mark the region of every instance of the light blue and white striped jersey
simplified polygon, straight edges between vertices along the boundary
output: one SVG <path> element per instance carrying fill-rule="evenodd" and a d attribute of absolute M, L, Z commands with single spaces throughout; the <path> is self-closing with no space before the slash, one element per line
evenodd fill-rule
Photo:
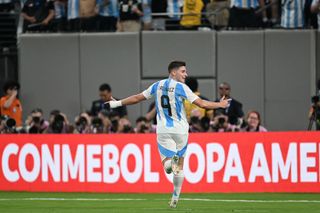
<path fill-rule="evenodd" d="M 65 4 L 59 1 L 55 1 L 54 4 L 55 14 L 55 18 L 58 19 L 66 17 L 66 8 Z"/>
<path fill-rule="evenodd" d="M 320 13 L 319 11 L 317 15 L 318 29 L 320 29 Z M 318 4 L 320 0 L 313 0 L 312 2 L 312 6 L 317 5 L 318 5 Z"/>
<path fill-rule="evenodd" d="M 155 102 L 157 114 L 157 133 L 166 133 L 183 134 L 187 134 L 189 130 L 189 125 L 187 120 L 185 111 L 183 103 L 183 100 L 186 99 L 192 103 L 199 97 L 191 91 L 191 89 L 186 85 L 182 83 L 176 81 L 170 78 L 161 80 L 151 85 L 147 90 L 143 91 L 143 95 L 148 99 L 155 96 Z"/>
<path fill-rule="evenodd" d="M 68 20 L 73 19 L 79 18 L 80 8 L 80 0 L 68 0 Z"/>
<path fill-rule="evenodd" d="M 109 4 L 105 6 L 103 4 L 104 0 L 97 0 L 97 4 L 99 5 L 99 14 L 102 16 L 109 16 L 118 17 L 119 15 L 119 13 L 118 0 L 109 0 Z"/>
<path fill-rule="evenodd" d="M 180 20 L 178 19 L 180 19 L 180 15 L 174 15 L 174 14 L 182 12 L 180 10 L 181 7 L 183 7 L 183 2 L 185 1 L 181 0 L 168 0 L 167 3 L 167 13 L 169 13 L 169 15 L 168 16 L 174 19 Z"/>
<path fill-rule="evenodd" d="M 257 0 L 231 0 L 230 5 L 230 7 L 244 8 L 247 9 L 253 8 L 254 9 L 258 7 L 259 7 L 259 1 Z"/>
<path fill-rule="evenodd" d="M 282 5 L 281 22 L 281 26 L 284 28 L 300 28 L 304 27 L 304 10 L 305 0 L 283 0 L 281 1 Z"/>

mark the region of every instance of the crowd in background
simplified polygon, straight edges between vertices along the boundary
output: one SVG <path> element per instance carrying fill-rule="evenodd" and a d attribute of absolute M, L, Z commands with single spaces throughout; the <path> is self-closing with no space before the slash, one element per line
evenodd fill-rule
<path fill-rule="evenodd" d="M 103 32 L 133 32 L 143 30 L 198 30 L 225 29 L 279 28 L 291 29 L 314 28 L 318 28 L 319 14 L 317 22 L 317 14 L 319 11 L 320 0 L 23 0 L 21 13 L 24 20 L 23 32 L 41 31 L 78 32 L 94 32 L 98 31 Z M 12 4 L 17 0 L 0 0 L 0 11 L 11 7 L 5 6 Z"/>
<path fill-rule="evenodd" d="M 113 99 L 111 87 L 107 84 L 102 84 L 99 88 L 99 99 L 92 102 L 91 109 L 81 113 L 73 120 L 69 120 L 68 116 L 59 110 L 52 110 L 48 119 L 45 118 L 42 109 L 36 108 L 30 112 L 25 121 L 23 121 L 23 114 L 22 105 L 18 97 L 20 86 L 17 82 L 11 81 L 7 81 L 3 88 L 5 94 L 0 100 L 0 134 L 13 133 L 25 133 L 36 134 L 51 133 L 55 134 L 64 133 L 92 134 L 103 133 L 107 134 L 112 133 L 154 133 L 156 128 L 156 111 L 154 103 L 150 104 L 149 110 L 145 115 L 139 116 L 134 124 L 129 121 L 126 107 L 124 106 L 112 109 L 106 102 Z M 244 114 L 241 103 L 231 96 L 231 88 L 229 84 L 225 82 L 219 85 L 219 96 L 218 100 L 223 97 L 232 99 L 229 106 L 225 109 L 207 110 L 200 108 L 188 101 L 184 101 L 184 106 L 188 121 L 190 125 L 190 132 L 263 132 L 268 131 L 261 125 L 262 121 L 259 112 L 252 110 L 248 111 L 246 115 Z M 208 99 L 201 95 L 198 89 L 198 82 L 196 78 L 188 77 L 186 83 L 193 92 L 203 99 Z"/>

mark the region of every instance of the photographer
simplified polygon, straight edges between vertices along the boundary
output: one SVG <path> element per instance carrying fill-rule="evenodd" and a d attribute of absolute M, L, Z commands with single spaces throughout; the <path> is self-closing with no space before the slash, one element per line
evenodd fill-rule
<path fill-rule="evenodd" d="M 103 110 L 98 113 L 98 118 L 100 118 L 102 122 L 103 128 L 103 132 L 101 133 L 110 133 L 111 129 L 111 120 L 109 118 L 109 113 L 106 111 Z"/>
<path fill-rule="evenodd" d="M 210 124 L 210 131 L 215 132 L 232 132 L 236 131 L 236 126 L 233 125 L 228 122 L 228 116 L 221 114 L 216 116 L 215 116 Z"/>
<path fill-rule="evenodd" d="M 73 128 L 70 124 L 69 126 L 69 122 L 65 114 L 62 113 L 58 110 L 54 110 L 50 113 L 49 126 L 45 131 L 44 133 L 63 134 L 67 133 L 71 133 L 73 132 Z"/>
<path fill-rule="evenodd" d="M 129 120 L 125 118 L 121 118 L 120 120 L 119 118 L 118 127 L 117 133 L 134 133 L 134 131 L 131 124 Z"/>
<path fill-rule="evenodd" d="M 20 88 L 20 86 L 17 82 L 13 81 L 10 81 L 6 82 L 3 88 L 3 90 L 5 94 L 0 100 L 0 111 L 2 115 L 5 115 L 15 120 L 15 126 L 17 127 L 21 127 L 22 125 L 22 108 L 20 100 L 18 98 L 18 92 Z"/>
<path fill-rule="evenodd" d="M 138 118 L 137 118 L 136 122 L 136 126 L 135 131 L 137 133 L 150 133 L 154 132 L 152 128 L 151 123 L 146 119 L 147 118 L 142 116 Z"/>
<path fill-rule="evenodd" d="M 37 108 L 33 110 L 32 110 L 25 123 L 26 123 L 27 128 L 27 132 L 32 134 L 43 133 L 49 126 L 49 122 L 44 120 L 43 115 L 43 111 L 41 110 L 43 109 Z"/>
<path fill-rule="evenodd" d="M 76 129 L 75 127 L 74 133 L 86 134 L 91 133 L 91 118 L 88 113 L 84 112 L 82 113 L 76 117 L 75 121 Z"/>
<path fill-rule="evenodd" d="M 316 130 L 320 130 L 320 103 L 319 96 L 314 96 L 311 98 L 312 106 L 310 108 L 308 116 L 309 120 L 309 123 L 308 130 L 311 130 L 312 128 L 313 122 L 315 122 L 316 126 Z"/>

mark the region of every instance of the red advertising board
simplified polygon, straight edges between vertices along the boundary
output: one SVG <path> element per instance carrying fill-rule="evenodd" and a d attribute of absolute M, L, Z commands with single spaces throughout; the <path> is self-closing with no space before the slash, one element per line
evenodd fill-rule
<path fill-rule="evenodd" d="M 172 175 L 166 175 L 163 170 L 157 146 L 155 134 L 113 134 L 108 135 L 0 135 L 0 190 L 21 191 L 50 191 L 73 192 L 115 192 L 166 193 L 172 191 Z M 320 132 L 270 132 L 268 133 L 214 133 L 190 134 L 188 148 L 184 168 L 185 180 L 183 186 L 183 192 L 320 192 Z"/>

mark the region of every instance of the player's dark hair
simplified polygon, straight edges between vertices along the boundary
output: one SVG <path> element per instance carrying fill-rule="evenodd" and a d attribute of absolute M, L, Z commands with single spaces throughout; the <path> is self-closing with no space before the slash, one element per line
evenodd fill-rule
<path fill-rule="evenodd" d="M 198 89 L 198 82 L 196 78 L 194 77 L 187 77 L 185 81 L 185 84 L 190 88 L 192 92 L 196 92 Z"/>
<path fill-rule="evenodd" d="M 173 69 L 177 69 L 181 67 L 182 66 L 186 66 L 186 62 L 180 61 L 172 61 L 168 66 L 168 72 L 170 73 Z"/>
<path fill-rule="evenodd" d="M 103 83 L 105 84 L 100 85 L 99 90 L 100 91 L 106 91 L 111 92 L 111 88 L 109 84 Z"/>

